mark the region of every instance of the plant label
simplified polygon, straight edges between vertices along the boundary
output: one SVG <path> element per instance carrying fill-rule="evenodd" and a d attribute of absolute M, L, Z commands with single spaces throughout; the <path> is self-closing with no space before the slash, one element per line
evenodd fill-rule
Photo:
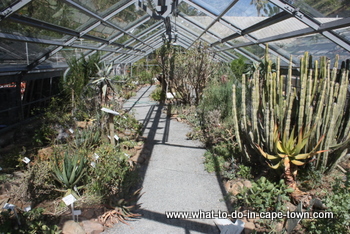
<path fill-rule="evenodd" d="M 121 115 L 119 113 L 110 109 L 106 108 L 102 108 L 101 110 L 107 113 L 115 115 Z"/>
<path fill-rule="evenodd" d="M 67 196 L 62 198 L 62 199 L 65 203 L 67 206 L 73 204 L 76 200 L 76 198 L 71 194 L 67 195 Z"/>
<path fill-rule="evenodd" d="M 73 213 L 75 216 L 81 215 L 81 210 L 74 210 Z"/>
<path fill-rule="evenodd" d="M 25 212 L 29 212 L 31 210 L 31 206 L 27 206 L 29 207 L 25 207 L 24 210 Z"/>
<path fill-rule="evenodd" d="M 71 128 L 70 127 L 69 131 L 72 135 L 74 132 L 75 131 Z"/>
<path fill-rule="evenodd" d="M 31 161 L 29 158 L 25 157 L 26 158 L 22 159 L 23 162 L 27 164 Z"/>
<path fill-rule="evenodd" d="M 116 135 L 114 135 L 115 140 L 119 141 L 119 137 Z"/>
<path fill-rule="evenodd" d="M 5 203 L 3 207 L 3 209 L 14 210 L 15 209 L 15 205 L 9 203 Z"/>

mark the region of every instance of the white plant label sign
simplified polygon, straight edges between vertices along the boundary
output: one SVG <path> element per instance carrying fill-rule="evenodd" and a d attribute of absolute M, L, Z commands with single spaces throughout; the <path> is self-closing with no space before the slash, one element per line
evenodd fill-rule
<path fill-rule="evenodd" d="M 67 206 L 73 204 L 76 200 L 76 198 L 71 194 L 67 195 L 67 196 L 62 198 L 62 199 L 65 203 Z"/>
<path fill-rule="evenodd" d="M 25 157 L 21 160 L 25 163 L 28 164 L 31 160 L 29 158 Z"/>

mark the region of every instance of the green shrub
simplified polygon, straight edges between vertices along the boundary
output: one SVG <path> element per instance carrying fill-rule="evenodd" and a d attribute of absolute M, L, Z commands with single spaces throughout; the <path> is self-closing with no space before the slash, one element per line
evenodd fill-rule
<path fill-rule="evenodd" d="M 156 101 L 160 101 L 165 100 L 165 93 L 163 92 L 161 87 L 158 87 L 152 92 L 151 97 L 152 99 Z"/>
<path fill-rule="evenodd" d="M 95 152 L 89 168 L 88 176 L 89 183 L 88 181 L 87 189 L 89 193 L 93 193 L 100 196 L 106 197 L 110 195 L 114 195 L 118 193 L 123 192 L 123 184 L 126 179 L 127 175 L 130 173 L 131 167 L 128 161 L 128 156 L 116 148 L 109 144 L 103 144 L 97 148 Z M 96 155 L 99 157 L 96 160 Z"/>
<path fill-rule="evenodd" d="M 261 177 L 256 181 L 252 183 L 252 187 L 250 188 L 245 187 L 241 193 L 236 196 L 237 200 L 235 205 L 242 206 L 253 210 L 257 212 L 262 211 L 286 211 L 286 208 L 282 204 L 289 200 L 287 193 L 292 192 L 292 189 L 287 187 L 284 182 L 284 180 L 280 180 L 278 184 L 271 182 L 264 177 Z"/>
<path fill-rule="evenodd" d="M 326 197 L 323 200 L 323 202 L 327 208 L 326 212 L 333 212 L 334 217 L 330 219 L 323 219 L 303 220 L 303 224 L 306 228 L 309 233 L 350 233 L 350 174 L 348 171 L 347 176 L 345 183 L 342 179 L 337 179 L 335 183 L 332 188 L 332 191 L 327 193 Z"/>

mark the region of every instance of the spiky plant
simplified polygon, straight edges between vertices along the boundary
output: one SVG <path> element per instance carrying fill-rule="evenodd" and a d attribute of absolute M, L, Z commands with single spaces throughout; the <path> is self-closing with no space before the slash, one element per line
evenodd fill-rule
<path fill-rule="evenodd" d="M 325 58 L 321 58 L 321 62 L 316 61 L 312 65 L 312 59 L 307 52 L 301 59 L 300 77 L 292 77 L 292 58 L 290 62 L 287 76 L 280 76 L 280 63 L 278 58 L 276 64 L 276 71 L 272 72 L 272 63 L 268 55 L 267 47 L 264 62 L 266 71 L 263 76 L 257 69 L 250 78 L 243 75 L 242 80 L 242 99 L 239 111 L 237 108 L 236 85 L 233 85 L 233 102 L 232 113 L 236 139 L 243 156 L 242 160 L 255 163 L 266 163 L 274 168 L 283 168 L 282 173 L 289 185 L 295 185 L 295 176 L 299 166 L 309 163 L 312 158 L 316 168 L 322 172 L 331 171 L 342 157 L 346 155 L 350 140 L 350 106 L 347 99 L 349 70 L 345 65 L 338 74 L 338 57 L 332 70 L 330 61 Z M 256 157 L 257 153 L 264 156 L 265 162 L 261 162 L 260 157 Z M 281 159 L 281 163 L 273 164 L 273 160 Z M 299 135 L 294 136 L 294 131 L 299 131 Z M 316 147 L 323 150 L 316 152 Z M 283 136 L 281 140 L 278 136 Z"/>

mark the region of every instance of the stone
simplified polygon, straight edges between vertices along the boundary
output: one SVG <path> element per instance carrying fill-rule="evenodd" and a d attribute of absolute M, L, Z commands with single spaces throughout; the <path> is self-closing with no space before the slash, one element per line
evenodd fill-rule
<path fill-rule="evenodd" d="M 255 224 L 252 222 L 247 222 L 246 224 L 245 222 L 244 228 L 245 226 L 244 233 L 247 234 L 253 233 L 253 232 L 255 229 Z"/>
<path fill-rule="evenodd" d="M 244 184 L 242 182 L 238 181 L 239 182 L 228 181 L 225 185 L 226 190 L 229 194 L 230 193 L 235 196 L 235 195 L 239 194 L 242 189 L 244 186 Z"/>
<path fill-rule="evenodd" d="M 87 221 L 82 221 L 82 225 L 86 233 L 87 234 L 98 234 L 104 231 L 104 229 L 103 225 L 98 222 L 91 220 L 85 220 Z"/>
<path fill-rule="evenodd" d="M 69 220 L 64 223 L 62 230 L 62 234 L 86 234 L 86 233 L 83 228 L 83 227 L 79 225 L 79 224 L 72 220 Z"/>
<path fill-rule="evenodd" d="M 244 187 L 251 188 L 252 188 L 252 184 L 251 181 L 247 180 L 243 181 L 243 183 Z"/>
<path fill-rule="evenodd" d="M 86 209 L 85 211 L 84 209 L 83 215 L 86 219 L 90 219 L 94 217 L 95 213 L 94 209 Z"/>

